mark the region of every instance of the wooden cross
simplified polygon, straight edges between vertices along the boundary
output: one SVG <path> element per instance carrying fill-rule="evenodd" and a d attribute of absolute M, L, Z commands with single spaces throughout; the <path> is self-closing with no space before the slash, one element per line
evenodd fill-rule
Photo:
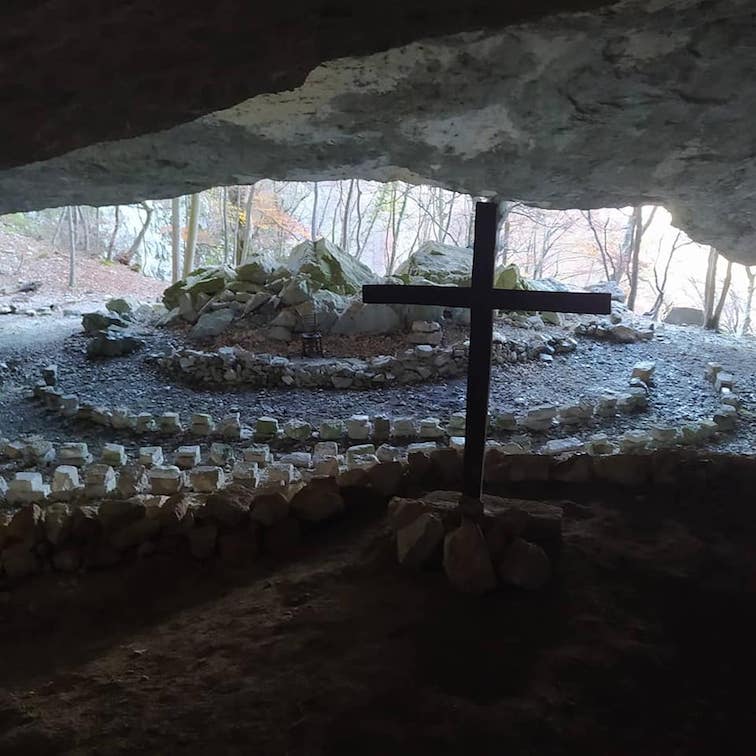
<path fill-rule="evenodd" d="M 597 293 L 572 293 L 495 289 L 494 282 L 498 207 L 496 203 L 478 202 L 476 206 L 471 287 L 453 287 L 410 285 L 363 285 L 363 299 L 364 303 L 413 304 L 469 308 L 471 312 L 468 360 L 467 400 L 463 479 L 463 497 L 474 512 L 480 509 L 488 409 L 494 310 L 549 312 L 568 312 L 584 314 L 608 314 L 611 310 L 611 294 Z"/>

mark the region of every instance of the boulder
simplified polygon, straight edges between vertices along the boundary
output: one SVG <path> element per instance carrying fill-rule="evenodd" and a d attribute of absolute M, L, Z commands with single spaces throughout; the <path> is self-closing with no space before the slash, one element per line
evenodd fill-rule
<path fill-rule="evenodd" d="M 422 566 L 429 561 L 440 546 L 444 537 L 444 527 L 441 519 L 432 513 L 424 512 L 399 529 L 397 533 L 397 555 L 399 563 L 403 566 L 416 568 Z"/>
<path fill-rule="evenodd" d="M 272 260 L 265 254 L 255 254 L 247 257 L 236 270 L 236 276 L 239 281 L 248 282 L 261 285 L 267 281 L 274 268 Z"/>
<path fill-rule="evenodd" d="M 296 494 L 291 501 L 291 509 L 293 513 L 303 520 L 310 522 L 319 522 L 333 516 L 342 511 L 344 503 L 335 480 L 331 478 L 316 478 Z"/>
<path fill-rule="evenodd" d="M 498 573 L 504 583 L 527 590 L 537 590 L 543 587 L 551 577 L 551 565 L 548 556 L 542 548 L 521 538 L 516 538 L 506 549 L 498 566 Z"/>
<path fill-rule="evenodd" d="M 365 304 L 355 301 L 341 314 L 331 329 L 331 333 L 343 335 L 366 334 L 382 334 L 398 332 L 401 328 L 402 322 L 400 316 L 392 306 L 387 304 Z"/>
<path fill-rule="evenodd" d="M 469 287 L 472 267 L 472 249 L 464 248 L 433 241 L 427 241 L 398 268 L 397 274 L 403 278 L 416 277 L 421 277 L 435 284 L 450 284 Z"/>
<path fill-rule="evenodd" d="M 376 278 L 373 272 L 368 267 L 346 253 L 330 241 L 322 238 L 314 242 L 308 240 L 297 245 L 290 253 L 285 265 L 292 273 L 306 275 L 312 283 L 315 289 L 324 289 L 341 294 L 358 294 L 363 284 L 372 283 Z"/>
<path fill-rule="evenodd" d="M 672 307 L 664 318 L 664 322 L 671 325 L 686 325 L 703 326 L 704 320 L 704 314 L 702 309 L 690 307 Z"/>
<path fill-rule="evenodd" d="M 120 316 L 130 318 L 136 310 L 137 304 L 134 300 L 119 297 L 108 300 L 105 305 L 107 310 Z"/>
<path fill-rule="evenodd" d="M 586 287 L 586 292 L 599 293 L 609 293 L 613 301 L 624 303 L 626 299 L 626 294 L 616 281 L 605 281 L 591 284 Z"/>
<path fill-rule="evenodd" d="M 115 357 L 130 354 L 141 348 L 145 343 L 143 340 L 135 336 L 123 333 L 113 329 L 110 329 L 102 333 L 97 333 L 87 346 L 87 356 L 91 359 Z"/>
<path fill-rule="evenodd" d="M 234 312 L 229 307 L 203 313 L 189 333 L 188 338 L 190 340 L 197 341 L 210 338 L 218 335 L 224 332 L 230 325 L 234 318 Z"/>
<path fill-rule="evenodd" d="M 198 268 L 191 272 L 188 277 L 177 282 L 166 288 L 163 294 L 163 302 L 167 310 L 172 310 L 179 306 L 179 297 L 182 292 L 188 293 L 193 300 L 200 294 L 212 296 L 222 291 L 236 276 L 236 272 L 232 269 L 225 266 L 218 267 Z"/>
<path fill-rule="evenodd" d="M 482 594 L 494 589 L 497 584 L 496 576 L 486 541 L 478 524 L 470 520 L 464 520 L 460 526 L 446 535 L 444 546 L 443 564 L 447 577 L 455 588 L 465 593 Z"/>
<path fill-rule="evenodd" d="M 494 287 L 499 289 L 522 290 L 529 288 L 520 273 L 518 266 L 514 263 L 510 263 L 496 271 L 494 282 Z"/>
<path fill-rule="evenodd" d="M 113 313 L 89 312 L 82 315 L 82 325 L 86 334 L 93 334 L 101 331 L 105 331 L 112 326 L 123 328 L 127 327 L 128 323 L 118 315 Z"/>

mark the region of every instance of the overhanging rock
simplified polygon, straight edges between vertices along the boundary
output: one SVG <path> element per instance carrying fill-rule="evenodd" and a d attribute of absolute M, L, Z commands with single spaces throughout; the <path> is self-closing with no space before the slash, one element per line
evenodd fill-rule
<path fill-rule="evenodd" d="M 716 2 L 633 0 L 574 15 L 551 16 L 513 26 L 432 38 L 363 57 L 347 57 L 321 64 L 295 89 L 274 94 L 261 94 L 236 106 L 156 134 L 93 146 L 0 173 L 0 212 L 68 204 L 105 204 L 193 192 L 203 185 L 250 183 L 262 177 L 301 180 L 359 177 L 435 183 L 480 196 L 498 195 L 552 208 L 616 206 L 656 202 L 671 209 L 675 222 L 699 242 L 714 244 L 734 261 L 756 262 L 753 197 L 756 192 L 756 161 L 748 124 L 756 108 L 756 46 L 751 4 L 730 0 Z"/>

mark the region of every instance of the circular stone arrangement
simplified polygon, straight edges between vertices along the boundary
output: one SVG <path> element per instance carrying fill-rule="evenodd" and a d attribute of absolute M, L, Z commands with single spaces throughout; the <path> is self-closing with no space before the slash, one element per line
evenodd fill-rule
<path fill-rule="evenodd" d="M 239 347 L 224 347 L 212 353 L 186 348 L 156 359 L 159 367 L 172 376 L 198 385 L 242 384 L 257 387 L 291 387 L 353 389 L 365 389 L 383 385 L 418 383 L 463 376 L 467 370 L 468 346 L 465 342 L 445 347 L 435 347 L 425 344 L 406 350 L 397 356 L 379 355 L 366 360 L 351 358 L 290 359 L 282 356 L 254 353 Z M 539 334 L 529 341 L 507 338 L 497 333 L 492 346 L 492 363 L 500 365 L 539 359 L 550 360 L 554 354 L 566 354 L 575 351 L 577 343 L 574 339 Z"/>

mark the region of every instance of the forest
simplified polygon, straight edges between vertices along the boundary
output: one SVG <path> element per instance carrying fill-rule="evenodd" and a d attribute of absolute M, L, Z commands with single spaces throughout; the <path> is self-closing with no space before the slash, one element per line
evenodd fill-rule
<path fill-rule="evenodd" d="M 293 246 L 304 240 L 326 237 L 382 275 L 390 275 L 426 240 L 462 247 L 471 246 L 474 197 L 434 186 L 352 180 L 290 183 L 263 179 L 254 185 L 219 187 L 172 199 L 146 200 L 138 204 L 109 207 L 76 206 L 5 216 L 2 223 L 16 231 L 36 238 L 61 257 L 61 274 L 72 288 L 76 285 L 76 263 L 82 254 L 99 259 L 104 264 L 123 264 L 159 280 L 176 281 L 197 267 L 224 264 L 234 265 L 261 251 L 281 260 Z M 615 281 L 626 293 L 629 308 L 661 320 L 674 305 L 701 308 L 706 328 L 741 334 L 751 333 L 756 268 L 731 264 L 716 249 L 696 244 L 673 226 L 666 210 L 653 206 L 583 210 L 552 210 L 497 198 L 500 209 L 498 252 L 500 263 L 516 263 L 528 278 L 554 278 L 577 287 L 600 281 Z"/>

